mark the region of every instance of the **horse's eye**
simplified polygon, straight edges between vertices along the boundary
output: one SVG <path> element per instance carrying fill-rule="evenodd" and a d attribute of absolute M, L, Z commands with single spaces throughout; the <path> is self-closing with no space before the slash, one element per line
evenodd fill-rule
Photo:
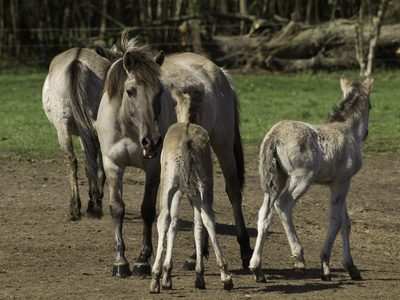
<path fill-rule="evenodd" d="M 130 97 L 135 97 L 137 93 L 135 88 L 131 88 L 133 89 L 127 89 L 126 92 L 129 98 Z"/>

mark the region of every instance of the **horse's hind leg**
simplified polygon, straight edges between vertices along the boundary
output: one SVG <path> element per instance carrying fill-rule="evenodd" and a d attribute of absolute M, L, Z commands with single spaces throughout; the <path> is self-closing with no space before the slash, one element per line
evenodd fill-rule
<path fill-rule="evenodd" d="M 343 262 L 344 266 L 349 273 L 352 279 L 358 280 L 362 279 L 359 271 L 354 264 L 350 253 L 349 236 L 351 224 L 347 211 L 345 199 L 350 186 L 350 180 L 335 182 L 331 184 L 331 198 L 330 202 L 331 204 L 330 221 L 325 241 L 321 253 L 321 280 L 331 280 L 331 273 L 329 265 L 332 248 L 338 232 L 341 231 L 343 246 Z"/>
<path fill-rule="evenodd" d="M 290 178 L 289 185 L 287 189 L 279 198 L 275 204 L 275 208 L 279 215 L 285 231 L 292 254 L 295 260 L 295 271 L 299 274 L 304 274 L 306 266 L 303 253 L 303 249 L 296 232 L 292 217 L 293 208 L 298 199 L 300 199 L 313 183 L 315 176 L 312 172 L 299 172 L 299 176 Z"/>
<path fill-rule="evenodd" d="M 81 214 L 80 210 L 81 208 L 81 203 L 79 195 L 78 183 L 77 174 L 78 163 L 73 149 L 73 144 L 71 136 L 68 130 L 64 128 L 57 128 L 59 144 L 64 153 L 64 160 L 66 167 L 70 183 L 71 196 L 70 201 L 69 216 L 70 220 L 75 221 L 81 218 Z"/>
<path fill-rule="evenodd" d="M 204 236 L 204 230 L 203 223 L 201 215 L 201 200 L 196 197 L 196 199 L 192 199 L 191 201 L 194 211 L 194 235 L 197 255 L 196 260 L 196 265 L 195 270 L 196 274 L 195 287 L 199 289 L 205 289 L 204 270 L 204 266 L 202 252 Z"/>
<path fill-rule="evenodd" d="M 215 215 L 210 203 L 206 201 L 203 201 L 201 207 L 201 215 L 203 223 L 206 228 L 213 246 L 215 252 L 217 263 L 221 273 L 221 280 L 224 286 L 224 290 L 232 290 L 233 286 L 232 278 L 228 270 L 228 265 L 220 247 L 216 233 L 215 224 Z"/>
<path fill-rule="evenodd" d="M 225 188 L 230 202 L 232 206 L 235 220 L 237 233 L 237 239 L 240 246 L 242 265 L 243 269 L 247 270 L 253 253 L 253 251 L 250 246 L 250 241 L 242 210 L 242 193 L 237 173 L 237 165 L 233 151 L 225 148 L 221 150 L 215 147 L 214 150 L 217 156 L 226 182 L 226 186 Z"/>
<path fill-rule="evenodd" d="M 273 217 L 273 207 L 276 197 L 272 200 L 269 194 L 265 193 L 264 196 L 264 200 L 259 212 L 257 225 L 258 229 L 258 233 L 254 250 L 254 252 L 249 264 L 250 270 L 253 272 L 256 282 L 265 283 L 266 280 L 261 267 L 261 259 L 262 255 L 263 247 L 267 233 Z"/>

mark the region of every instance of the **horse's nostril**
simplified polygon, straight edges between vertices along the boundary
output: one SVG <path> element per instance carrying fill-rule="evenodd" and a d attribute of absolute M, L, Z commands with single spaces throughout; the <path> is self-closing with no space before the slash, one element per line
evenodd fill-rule
<path fill-rule="evenodd" d="M 157 149 L 159 146 L 161 146 L 161 145 L 163 141 L 162 137 L 161 136 L 157 139 L 156 144 Z"/>
<path fill-rule="evenodd" d="M 150 148 L 151 144 L 151 142 L 149 138 L 146 137 L 142 139 L 141 143 L 143 147 L 143 148 L 147 149 Z"/>

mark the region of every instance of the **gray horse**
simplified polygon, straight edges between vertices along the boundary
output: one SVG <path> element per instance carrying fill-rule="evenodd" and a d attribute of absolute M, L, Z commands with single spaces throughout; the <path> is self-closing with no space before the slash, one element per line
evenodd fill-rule
<path fill-rule="evenodd" d="M 242 211 L 242 189 L 244 181 L 244 163 L 239 126 L 238 98 L 229 77 L 216 65 L 204 57 L 191 53 L 178 54 L 165 57 L 162 51 L 153 59 L 146 47 L 137 47 L 134 39 L 128 39 L 128 32 L 122 35 L 121 47 L 125 56 L 113 64 L 108 73 L 103 96 L 99 109 L 97 127 L 105 169 L 110 189 L 110 205 L 115 231 L 115 240 L 114 244 L 115 258 L 113 274 L 119 276 L 130 276 L 129 265 L 124 255 L 125 247 L 122 235 L 122 227 L 125 210 L 122 194 L 122 180 L 126 166 L 134 166 L 145 170 L 146 174 L 145 192 L 141 207 L 141 212 L 144 223 L 142 249 L 134 267 L 134 274 L 150 273 L 149 259 L 153 250 L 152 241 L 152 225 L 155 219 L 157 192 L 160 180 L 160 164 L 158 155 L 161 150 L 162 139 L 171 124 L 176 123 L 175 102 L 171 97 L 169 89 L 172 84 L 180 91 L 193 84 L 202 83 L 205 88 L 205 101 L 204 114 L 201 124 L 210 136 L 210 143 L 219 160 L 226 182 L 226 190 L 233 208 L 237 229 L 238 240 L 241 247 L 241 254 L 243 266 L 247 267 L 252 253 Z"/>
<path fill-rule="evenodd" d="M 295 263 L 296 272 L 304 274 L 305 264 L 303 253 L 303 249 L 296 233 L 292 218 L 292 213 L 295 203 L 301 198 L 314 182 L 329 185 L 331 192 L 331 206 L 330 221 L 324 245 L 320 256 L 322 267 L 322 272 L 321 276 L 323 280 L 331 280 L 331 274 L 329 263 L 333 245 L 339 230 L 342 237 L 344 266 L 354 280 L 362 280 L 359 270 L 354 265 L 350 250 L 349 236 L 351 224 L 346 207 L 346 198 L 350 185 L 351 178 L 358 172 L 362 164 L 362 159 L 360 147 L 362 142 L 368 136 L 368 123 L 371 106 L 370 101 L 370 94 L 372 90 L 373 80 L 372 76 L 368 77 L 363 83 L 357 81 L 350 83 L 345 76 L 341 76 L 340 83 L 343 94 L 343 100 L 333 109 L 326 123 L 319 125 L 311 125 L 306 123 L 294 121 L 282 121 L 273 126 L 265 137 L 260 150 L 260 160 L 259 169 L 261 181 L 261 186 L 264 192 L 264 202 L 259 212 L 258 227 L 258 234 L 253 256 L 250 262 L 250 267 L 257 282 L 265 282 L 265 278 L 261 268 L 261 258 L 264 241 L 273 216 L 273 207 L 277 210 L 285 230 Z M 287 189 L 283 192 L 288 178 L 289 182 Z"/>
<path fill-rule="evenodd" d="M 55 127 L 57 131 L 59 144 L 64 153 L 66 166 L 69 177 L 71 193 L 69 216 L 70 220 L 78 220 L 81 215 L 81 202 L 79 194 L 77 178 L 77 160 L 73 148 L 72 135 L 79 136 L 82 148 L 86 157 L 86 172 L 89 182 L 89 202 L 87 212 L 90 216 L 100 217 L 102 213 L 102 205 L 103 187 L 105 178 L 101 161 L 100 148 L 96 131 L 94 126 L 107 72 L 112 63 L 112 60 L 121 56 L 114 46 L 110 49 L 100 42 L 96 42 L 88 48 L 72 48 L 56 56 L 52 61 L 49 68 L 49 73 L 46 78 L 43 89 L 42 98 L 44 111 L 49 120 Z M 100 184 L 98 180 L 98 171 L 100 175 Z"/>

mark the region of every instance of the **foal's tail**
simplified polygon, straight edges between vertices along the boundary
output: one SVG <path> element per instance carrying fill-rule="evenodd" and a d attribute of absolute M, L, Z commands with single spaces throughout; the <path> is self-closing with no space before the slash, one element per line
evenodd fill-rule
<path fill-rule="evenodd" d="M 207 168 L 211 168 L 211 177 L 212 175 L 212 163 L 208 164 L 207 163 L 204 158 L 204 149 L 200 149 L 194 145 L 193 139 L 189 139 L 180 144 L 178 153 L 179 157 L 178 164 L 180 187 L 182 191 L 189 196 L 194 196 L 198 193 L 199 189 L 199 185 L 206 184 L 203 180 L 213 179 L 206 173 L 210 173 Z M 211 151 L 208 157 L 211 163 Z"/>
<path fill-rule="evenodd" d="M 87 161 L 92 174 L 92 178 L 96 180 L 95 176 L 97 176 L 97 158 L 99 154 L 100 148 L 97 132 L 94 127 L 94 119 L 90 114 L 89 107 L 94 105 L 90 101 L 87 91 L 87 86 L 89 86 L 88 69 L 77 58 L 67 67 L 67 81 L 68 79 L 67 87 L 69 94 L 69 101 L 72 111 L 74 119 L 79 131 L 79 135 L 82 143 Z"/>
<path fill-rule="evenodd" d="M 275 139 L 267 136 L 262 143 L 260 150 L 259 157 L 259 171 L 261 182 L 261 187 L 264 193 L 273 194 L 279 194 L 284 187 L 287 177 L 280 168 L 277 159 L 276 144 L 277 144 Z"/>

